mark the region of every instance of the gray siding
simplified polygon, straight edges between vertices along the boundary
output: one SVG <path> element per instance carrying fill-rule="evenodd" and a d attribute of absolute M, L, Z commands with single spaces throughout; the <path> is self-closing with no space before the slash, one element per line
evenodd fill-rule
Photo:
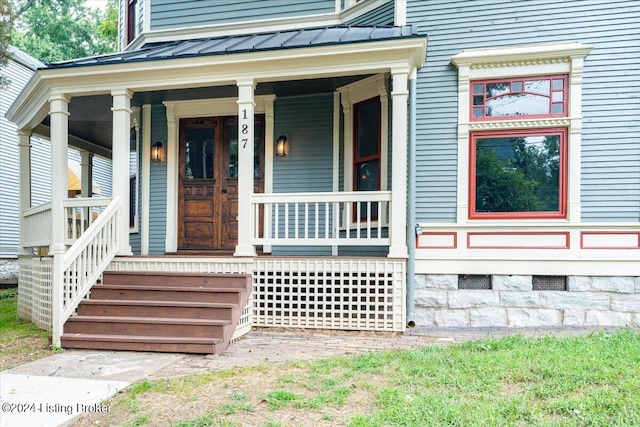
<path fill-rule="evenodd" d="M 394 25 L 394 1 L 389 1 L 389 2 L 377 8 L 354 19 L 346 23 L 347 25 L 358 26 L 383 25 Z"/>
<path fill-rule="evenodd" d="M 149 255 L 165 254 L 166 224 L 167 215 L 166 208 L 167 175 L 167 162 L 151 162 L 150 169 L 150 182 L 149 209 L 150 213 L 149 224 Z M 162 141 L 166 146 L 167 136 L 166 110 L 163 105 L 153 105 L 152 110 L 151 142 Z"/>
<path fill-rule="evenodd" d="M 286 134 L 290 144 L 289 155 L 285 158 L 274 158 L 274 165 L 273 170 L 274 178 L 273 193 L 284 192 L 332 192 L 333 148 L 333 93 L 319 95 L 278 98 L 275 104 L 275 135 Z M 273 255 L 297 254 L 302 255 L 331 255 L 331 248 L 297 248 L 273 247 Z"/>
<path fill-rule="evenodd" d="M 161 30 L 241 22 L 292 17 L 306 16 L 331 13 L 335 12 L 335 0 L 301 0 L 293 2 L 278 0 L 228 0 L 223 2 L 214 0 L 188 0 L 184 1 L 168 0 L 152 0 L 151 7 L 151 30 Z"/>
<path fill-rule="evenodd" d="M 575 41 L 596 46 L 585 60 L 583 94 L 582 183 L 583 221 L 638 221 L 640 214 L 640 138 L 639 125 L 640 99 L 637 95 L 640 90 L 640 24 L 640 7 L 637 1 L 576 0 L 559 2 L 554 0 L 496 1 L 409 0 L 408 5 L 408 24 L 418 24 L 419 31 L 429 37 L 427 63 L 419 73 L 417 120 L 417 218 L 423 222 L 454 222 L 456 218 L 457 112 L 457 69 L 449 62 L 452 56 L 466 49 L 571 41 Z"/>
<path fill-rule="evenodd" d="M 15 61 L 10 61 L 1 72 L 12 80 L 8 86 L 0 90 L 0 244 L 0 258 L 12 258 L 16 257 L 19 241 L 19 150 L 15 124 L 5 119 L 5 114 L 33 73 L 32 70 Z M 31 142 L 31 206 L 37 206 L 51 200 L 51 147 L 49 141 L 32 135 Z M 111 194 L 111 161 L 95 157 L 93 171 L 94 182 L 100 185 L 101 192 L 100 196 L 108 198 Z M 80 161 L 80 154 L 71 147 L 68 154 L 70 160 Z"/>

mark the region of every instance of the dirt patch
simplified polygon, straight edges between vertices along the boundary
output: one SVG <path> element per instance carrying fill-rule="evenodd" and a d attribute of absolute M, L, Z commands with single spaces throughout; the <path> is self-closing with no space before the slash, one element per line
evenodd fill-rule
<path fill-rule="evenodd" d="M 318 369 L 317 365 L 286 363 L 288 364 L 247 368 L 164 381 L 160 380 L 149 384 L 149 390 L 139 393 L 134 390 L 122 392 L 110 401 L 111 409 L 110 413 L 84 415 L 72 426 L 79 427 L 144 425 L 149 426 L 204 426 L 208 425 L 235 426 L 307 426 L 330 427 L 347 425 L 354 416 L 372 411 L 375 399 L 367 384 L 383 381 L 383 375 L 364 374 L 355 379 L 348 376 L 340 367 L 334 366 Z"/>
<path fill-rule="evenodd" d="M 0 345 L 0 371 L 2 371 L 46 357 L 52 354 L 49 345 L 48 338 L 40 336 L 30 336 L 17 338 L 8 333 L 2 335 L 2 342 Z"/>

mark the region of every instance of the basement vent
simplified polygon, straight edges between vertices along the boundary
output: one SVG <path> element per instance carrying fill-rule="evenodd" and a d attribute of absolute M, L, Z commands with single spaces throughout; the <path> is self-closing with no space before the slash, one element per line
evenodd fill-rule
<path fill-rule="evenodd" d="M 567 281 L 566 276 L 555 276 L 537 275 L 532 276 L 532 289 L 535 291 L 566 291 L 567 287 L 565 286 Z"/>
<path fill-rule="evenodd" d="M 458 289 L 465 290 L 491 290 L 491 275 L 458 275 Z"/>

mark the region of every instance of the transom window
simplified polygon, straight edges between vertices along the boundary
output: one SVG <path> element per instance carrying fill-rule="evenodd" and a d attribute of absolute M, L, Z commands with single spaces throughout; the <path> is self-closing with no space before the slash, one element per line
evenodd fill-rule
<path fill-rule="evenodd" d="M 494 132 L 475 132 L 470 135 L 470 218 L 563 218 L 566 214 L 566 176 L 567 154 L 567 129 L 550 129 L 548 130 L 537 130 Z"/>
<path fill-rule="evenodd" d="M 567 76 L 559 75 L 560 76 L 520 78 L 480 81 L 474 81 L 471 85 L 471 120 L 491 119 L 514 116 L 539 117 L 567 116 Z"/>

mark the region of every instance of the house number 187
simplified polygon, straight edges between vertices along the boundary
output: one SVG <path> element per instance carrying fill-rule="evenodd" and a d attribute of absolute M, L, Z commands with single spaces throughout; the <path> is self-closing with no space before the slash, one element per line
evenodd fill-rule
<path fill-rule="evenodd" d="M 245 123 L 244 122 L 241 126 L 241 134 L 243 135 L 247 135 L 248 131 L 249 125 Z M 242 121 L 247 120 L 247 111 L 245 108 L 242 112 Z M 245 149 L 248 141 L 248 138 L 242 138 L 242 148 Z"/>

